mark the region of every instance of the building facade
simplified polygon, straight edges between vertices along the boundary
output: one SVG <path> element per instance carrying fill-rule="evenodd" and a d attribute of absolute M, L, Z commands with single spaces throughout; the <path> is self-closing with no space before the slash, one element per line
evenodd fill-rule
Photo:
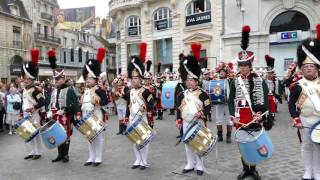
<path fill-rule="evenodd" d="M 0 3 L 0 55 L 0 77 L 2 82 L 9 82 L 21 74 L 21 64 L 24 59 L 29 59 L 29 50 L 32 46 L 32 22 L 26 11 L 26 10 L 23 4 L 20 0 L 2 0 Z"/>
<path fill-rule="evenodd" d="M 147 59 L 152 60 L 153 64 L 151 72 L 160 61 L 163 69 L 172 64 L 175 72 L 179 65 L 179 54 L 183 52 L 185 55 L 189 54 L 191 43 L 198 42 L 202 43 L 201 58 L 207 57 L 208 61 L 209 67 L 214 67 L 220 58 L 220 36 L 222 29 L 222 1 L 204 0 L 189 0 L 185 1 L 171 0 L 161 0 L 163 1 L 150 0 L 146 1 L 142 0 L 111 0 L 109 3 L 109 14 L 115 24 L 117 33 L 116 40 L 116 61 L 118 62 L 117 67 L 122 69 L 122 73 L 126 71 L 127 66 L 130 56 L 139 54 L 139 43 L 142 41 L 148 43 L 147 52 Z"/>
<path fill-rule="evenodd" d="M 251 34 L 249 50 L 255 52 L 255 58 L 254 67 L 266 67 L 264 56 L 268 53 L 275 58 L 275 67 L 277 75 L 282 76 L 285 74 L 288 66 L 291 62 L 296 61 L 296 50 L 299 43 L 306 38 L 315 36 L 315 27 L 317 23 L 320 23 L 320 0 L 254 0 L 224 0 L 224 22 L 222 40 L 222 58 L 228 60 L 234 60 L 240 50 L 240 45 L 241 27 L 244 25 L 251 25 Z"/>

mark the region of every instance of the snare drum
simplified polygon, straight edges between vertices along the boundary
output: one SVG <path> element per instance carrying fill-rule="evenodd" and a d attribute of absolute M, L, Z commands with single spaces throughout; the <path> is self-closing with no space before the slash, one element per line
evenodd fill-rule
<path fill-rule="evenodd" d="M 237 141 L 239 146 L 240 152 L 245 162 L 250 165 L 255 165 L 260 163 L 265 160 L 266 160 L 272 157 L 274 147 L 270 138 L 261 124 L 257 123 L 253 123 L 246 127 L 244 127 L 244 126 L 238 129 L 235 133 L 235 141 Z"/>
<path fill-rule="evenodd" d="M 48 149 L 52 149 L 57 147 L 59 146 L 66 141 L 67 137 L 66 131 L 65 130 L 62 125 L 58 122 L 56 122 L 50 121 L 40 128 L 40 134 L 44 143 Z"/>
<path fill-rule="evenodd" d="M 155 134 L 154 130 L 144 121 L 142 116 L 138 116 L 131 126 L 128 127 L 125 133 L 125 134 L 132 143 L 136 144 L 138 150 L 139 150 L 146 146 L 153 138 Z"/>
<path fill-rule="evenodd" d="M 228 85 L 228 81 L 224 79 L 220 80 L 211 80 L 209 83 L 209 90 L 208 90 L 211 101 L 214 104 L 223 104 L 227 103 L 227 91 L 229 87 Z"/>
<path fill-rule="evenodd" d="M 91 142 L 100 134 L 105 130 L 105 126 L 103 121 L 99 119 L 92 113 L 88 113 L 84 118 L 77 122 L 75 124 L 76 129 L 77 129 L 85 136 L 86 136 L 89 141 L 90 142 Z"/>
<path fill-rule="evenodd" d="M 211 129 L 206 128 L 201 122 L 197 121 L 196 122 L 191 125 L 191 126 L 184 135 L 182 139 L 184 143 L 188 145 L 191 149 L 201 157 L 206 155 L 209 154 L 216 145 L 217 141 L 217 136 L 214 136 L 210 130 Z"/>
<path fill-rule="evenodd" d="M 311 127 L 309 130 L 309 136 L 312 142 L 316 143 L 320 143 L 320 121 L 319 121 L 312 126 Z"/>
<path fill-rule="evenodd" d="M 167 109 L 171 109 L 174 108 L 175 104 L 175 94 L 176 88 L 178 84 L 178 81 L 168 81 L 163 85 L 162 89 L 161 100 L 163 108 Z"/>
<path fill-rule="evenodd" d="M 39 132 L 39 125 L 32 122 L 29 120 L 33 117 L 31 116 L 26 115 L 28 116 L 24 116 L 23 119 L 19 120 L 14 126 L 14 128 L 19 136 L 27 142 L 30 142 Z"/>

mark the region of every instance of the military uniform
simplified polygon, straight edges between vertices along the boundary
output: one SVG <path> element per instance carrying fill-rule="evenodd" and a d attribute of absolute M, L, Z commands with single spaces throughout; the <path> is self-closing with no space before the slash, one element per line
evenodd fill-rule
<path fill-rule="evenodd" d="M 85 89 L 84 93 L 81 98 L 81 104 L 82 102 L 81 108 L 83 117 L 87 116 L 88 114 L 92 114 L 98 118 L 100 122 L 104 122 L 105 118 L 104 112 L 102 108 L 108 104 L 107 92 L 98 87 L 98 81 L 100 77 L 101 71 L 101 64 L 105 58 L 106 49 L 102 48 L 98 48 L 97 59 L 91 59 L 87 60 L 83 69 L 83 77 L 86 79 L 91 78 L 95 79 L 96 83 L 94 86 L 88 87 Z M 105 131 L 102 131 L 93 141 L 89 142 L 89 157 L 84 165 L 85 166 L 93 165 L 94 166 L 99 166 L 102 162 L 102 156 L 104 144 Z"/>
<path fill-rule="evenodd" d="M 155 87 L 151 84 L 152 74 L 149 72 L 152 64 L 151 60 L 148 60 L 146 63 L 146 71 L 144 77 L 145 80 L 149 79 L 147 80 L 151 81 L 147 83 L 146 81 L 144 84 L 144 88 L 148 90 L 150 94 L 152 94 L 153 99 L 154 99 L 156 95 L 156 91 Z M 153 128 L 154 126 L 154 102 L 152 105 L 152 108 L 148 108 L 150 109 L 147 111 L 147 120 L 150 127 Z"/>
<path fill-rule="evenodd" d="M 249 74 L 237 74 L 234 80 L 230 84 L 230 92 L 228 102 L 230 116 L 238 118 L 241 125 L 236 123 L 236 127 L 239 128 L 244 124 L 250 123 L 253 119 L 255 113 L 263 113 L 268 111 L 269 105 L 268 106 L 267 86 L 264 80 L 256 74 L 250 71 Z M 244 26 L 242 34 L 242 42 L 241 46 L 242 50 L 238 55 L 238 66 L 249 66 L 252 70 L 252 62 L 254 58 L 254 53 L 246 50 L 248 46 L 249 38 L 250 26 Z M 241 157 L 243 167 L 243 171 L 239 174 L 238 179 L 245 179 L 246 177 L 251 176 L 256 180 L 260 180 L 261 178 L 258 173 L 255 166 L 251 166 L 245 163 Z"/>
<path fill-rule="evenodd" d="M 126 113 L 126 109 L 128 98 L 127 96 L 129 89 L 127 86 L 122 85 L 118 86 L 116 84 L 116 87 L 113 87 L 112 90 L 112 96 L 114 101 L 116 105 L 117 113 L 119 121 L 119 131 L 116 135 L 123 134 L 126 128 L 126 126 L 124 122 Z M 114 82 L 117 83 L 117 82 L 118 81 Z"/>
<path fill-rule="evenodd" d="M 30 120 L 35 126 L 40 127 L 40 109 L 45 105 L 44 100 L 44 96 L 42 92 L 37 88 L 33 85 L 28 86 L 28 84 L 24 90 L 23 89 L 22 96 L 22 108 L 23 116 L 30 116 Z M 38 49 L 32 49 L 31 52 L 31 62 L 24 63 L 22 66 L 22 72 L 24 76 L 34 81 L 38 75 L 39 70 L 38 65 L 39 57 L 39 53 L 40 53 Z M 29 142 L 27 144 L 28 149 L 30 150 L 29 155 L 24 158 L 24 159 L 28 159 L 32 158 L 35 160 L 40 158 L 41 156 L 41 141 L 40 134 L 38 134 Z"/>
<path fill-rule="evenodd" d="M 142 87 L 142 81 L 144 77 L 145 73 L 145 68 L 143 64 L 145 60 L 146 50 L 146 43 L 140 43 L 140 56 L 135 56 L 131 57 L 131 61 L 129 64 L 127 69 L 129 78 L 132 79 L 133 77 L 138 78 L 140 82 L 136 82 L 131 88 L 130 93 L 127 110 L 126 119 L 126 123 L 130 126 L 139 118 L 141 118 L 147 123 L 146 115 L 152 111 L 153 107 L 153 94 L 149 90 Z M 133 149 L 135 156 L 135 161 L 132 166 L 132 169 L 140 168 L 142 170 L 146 169 L 148 165 L 147 161 L 148 157 L 150 142 L 140 149 L 133 143 Z"/>
<path fill-rule="evenodd" d="M 205 92 L 198 87 L 191 89 L 184 89 L 183 93 L 179 93 L 177 100 L 177 117 L 176 124 L 182 127 L 184 136 L 188 130 L 192 125 L 194 123 L 199 119 L 206 126 L 207 117 L 211 110 L 211 103 L 209 97 L 206 92 Z M 189 55 L 184 60 L 180 62 L 180 72 L 182 80 L 185 81 L 190 78 L 199 83 L 199 81 L 201 70 L 199 65 L 197 61 L 199 58 Z M 187 161 L 187 163 L 182 172 L 183 173 L 187 173 L 192 171 L 196 169 L 198 175 L 203 175 L 204 169 L 203 160 L 194 152 L 186 144 L 185 146 Z M 193 47 L 193 54 L 199 54 L 195 52 Z"/>
<path fill-rule="evenodd" d="M 304 171 L 303 180 L 309 180 L 311 179 L 320 180 L 320 147 L 318 143 L 314 143 L 311 139 L 309 132 L 312 130 L 309 128 L 319 121 L 320 115 L 320 79 L 318 73 L 320 65 L 320 25 L 318 25 L 317 32 L 318 30 L 318 35 L 317 39 L 307 39 L 302 42 L 298 47 L 297 51 L 298 59 L 298 65 L 300 69 L 309 68 L 316 68 L 317 71 L 315 76 L 311 77 L 307 75 L 302 77 L 292 88 L 288 105 L 289 105 L 289 109 L 293 122 L 294 126 L 299 127 L 298 134 L 300 139 L 301 145 L 301 151 L 302 159 L 304 163 Z"/>

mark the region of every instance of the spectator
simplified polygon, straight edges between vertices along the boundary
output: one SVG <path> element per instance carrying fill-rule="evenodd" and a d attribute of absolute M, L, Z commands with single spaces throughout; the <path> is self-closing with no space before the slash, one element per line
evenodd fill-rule
<path fill-rule="evenodd" d="M 11 86 L 9 91 L 10 93 L 7 97 L 7 108 L 6 106 L 7 111 L 7 115 L 6 122 L 9 126 L 9 135 L 11 135 L 16 132 L 13 131 L 13 127 L 17 120 L 18 120 L 21 107 L 21 98 L 19 94 L 17 93 L 17 89 L 15 86 Z"/>

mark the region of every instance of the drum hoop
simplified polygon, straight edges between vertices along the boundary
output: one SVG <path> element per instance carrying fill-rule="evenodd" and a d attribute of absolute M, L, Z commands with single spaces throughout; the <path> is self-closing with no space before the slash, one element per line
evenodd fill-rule
<path fill-rule="evenodd" d="M 241 129 L 242 128 L 237 129 L 234 136 L 235 136 L 235 141 L 239 143 L 247 143 L 255 141 L 262 135 L 265 131 L 264 127 L 259 124 L 261 127 L 261 129 L 258 135 L 257 135 L 251 139 L 247 141 L 241 140 L 240 141 L 237 137 L 237 135 Z"/>
<path fill-rule="evenodd" d="M 143 119 L 143 117 L 141 116 L 139 116 L 138 119 L 133 122 L 131 126 L 128 127 L 126 131 L 129 133 L 130 132 L 134 130 L 136 126 L 140 124 L 140 123 Z"/>
<path fill-rule="evenodd" d="M 103 126 L 103 128 L 99 131 L 96 133 L 96 135 L 89 139 L 88 139 L 91 144 L 97 137 L 99 135 L 105 130 L 105 126 Z"/>
<path fill-rule="evenodd" d="M 194 139 L 195 134 L 196 134 L 198 133 L 194 133 L 197 132 L 200 130 L 200 124 L 199 122 L 194 122 L 191 126 L 186 132 L 183 136 L 182 138 L 183 142 L 187 143 L 191 140 L 189 140 L 192 136 Z M 195 130 L 195 132 L 193 132 L 188 139 L 185 139 L 187 135 L 191 130 L 194 126 L 197 126 L 195 125 L 199 125 L 199 128 L 198 126 Z"/>
<path fill-rule="evenodd" d="M 319 130 L 316 128 L 319 124 L 320 126 L 320 120 L 313 125 L 311 127 L 309 130 L 309 133 L 308 133 L 311 140 L 312 140 L 311 137 L 314 130 Z"/>
<path fill-rule="evenodd" d="M 39 129 L 38 129 L 26 140 L 24 141 L 28 143 L 29 142 L 39 134 Z"/>

